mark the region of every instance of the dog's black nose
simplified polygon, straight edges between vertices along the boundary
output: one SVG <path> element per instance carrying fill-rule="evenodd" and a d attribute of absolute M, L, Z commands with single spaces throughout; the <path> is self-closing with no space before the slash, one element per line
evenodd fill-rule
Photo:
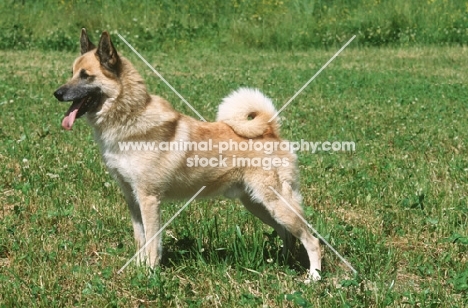
<path fill-rule="evenodd" d="M 65 92 L 62 86 L 61 88 L 57 89 L 54 93 L 54 95 L 59 101 L 63 101 L 64 94 Z"/>

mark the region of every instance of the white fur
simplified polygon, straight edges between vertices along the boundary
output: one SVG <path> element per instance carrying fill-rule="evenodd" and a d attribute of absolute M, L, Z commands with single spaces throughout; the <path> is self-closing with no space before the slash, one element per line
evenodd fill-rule
<path fill-rule="evenodd" d="M 268 127 L 273 127 L 273 133 L 277 133 L 278 130 L 276 118 L 270 123 L 267 122 L 276 114 L 276 110 L 271 100 L 263 94 L 258 89 L 241 88 L 224 98 L 218 109 L 217 121 L 221 121 L 227 124 L 238 134 L 244 137 L 251 138 L 255 138 L 261 136 L 267 131 Z M 252 119 L 248 118 L 254 115 Z"/>

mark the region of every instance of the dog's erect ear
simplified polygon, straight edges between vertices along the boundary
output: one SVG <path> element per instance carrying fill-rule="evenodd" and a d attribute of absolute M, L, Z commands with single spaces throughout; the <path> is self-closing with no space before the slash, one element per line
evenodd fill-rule
<path fill-rule="evenodd" d="M 96 46 L 90 41 L 85 28 L 82 28 L 80 40 L 81 50 L 81 54 L 83 54 L 87 52 L 96 48 Z"/>
<path fill-rule="evenodd" d="M 102 33 L 97 49 L 96 54 L 102 66 L 108 70 L 118 75 L 120 68 L 121 63 L 120 59 L 107 31 Z"/>

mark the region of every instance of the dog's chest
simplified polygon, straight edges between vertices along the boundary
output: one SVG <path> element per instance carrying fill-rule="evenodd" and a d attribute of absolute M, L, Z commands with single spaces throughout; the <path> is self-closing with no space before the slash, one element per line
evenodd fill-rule
<path fill-rule="evenodd" d="M 120 153 L 115 153 L 106 151 L 102 153 L 103 159 L 109 171 L 113 176 L 119 178 L 123 178 L 127 182 L 132 182 L 133 178 L 137 172 L 137 167 L 133 161 L 128 155 Z"/>
<path fill-rule="evenodd" d="M 134 182 L 137 177 L 143 172 L 143 166 L 139 157 L 138 152 L 133 151 L 129 151 L 120 149 L 118 144 L 107 144 L 103 142 L 99 142 L 101 147 L 103 161 L 111 174 L 113 176 L 116 178 L 122 179 L 126 182 L 130 183 Z"/>

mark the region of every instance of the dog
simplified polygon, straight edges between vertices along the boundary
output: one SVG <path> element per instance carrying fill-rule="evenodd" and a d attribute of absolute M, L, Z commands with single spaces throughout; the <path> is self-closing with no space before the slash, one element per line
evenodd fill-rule
<path fill-rule="evenodd" d="M 57 100 L 64 102 L 72 102 L 62 121 L 62 127 L 70 131 L 76 119 L 84 116 L 92 127 L 106 167 L 123 191 L 131 216 L 136 244 L 139 249 L 148 244 L 137 256 L 137 262 L 153 267 L 158 265 L 162 254 L 161 233 L 148 243 L 161 228 L 160 208 L 163 201 L 169 199 L 190 198 L 205 185 L 198 197 L 211 197 L 219 195 L 240 199 L 245 208 L 274 229 L 283 241 L 283 254 L 293 250 L 296 238 L 300 240 L 307 252 L 310 264 L 309 277 L 314 280 L 320 280 L 321 260 L 321 251 L 318 239 L 311 234 L 305 221 L 298 216 L 303 214 L 295 153 L 284 147 L 285 141 L 280 138 L 278 121 L 275 117 L 276 111 L 270 99 L 256 89 L 242 88 L 224 98 L 218 109 L 217 122 L 203 122 L 177 112 L 166 100 L 158 96 L 150 95 L 143 79 L 129 61 L 117 53 L 108 32 L 103 32 L 97 46 L 91 42 L 84 28 L 80 36 L 81 54 L 74 62 L 72 78 L 53 93 Z M 150 149 L 127 146 L 143 143 L 157 145 Z M 169 151 L 167 145 L 174 146 Z M 186 145 L 175 149 L 180 144 Z"/>

